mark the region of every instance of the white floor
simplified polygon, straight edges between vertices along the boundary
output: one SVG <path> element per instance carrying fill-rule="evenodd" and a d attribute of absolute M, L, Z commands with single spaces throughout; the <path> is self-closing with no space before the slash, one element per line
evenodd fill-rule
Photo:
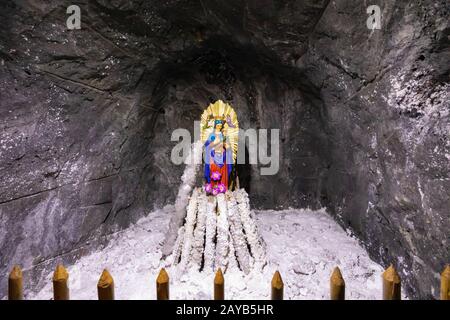
<path fill-rule="evenodd" d="M 382 267 L 369 259 L 366 251 L 322 210 L 318 211 L 302 210 L 286 210 L 284 211 L 260 211 L 256 214 L 259 230 L 266 244 L 268 264 L 262 272 L 255 272 L 245 275 L 239 271 L 229 270 L 225 275 L 225 294 L 227 299 L 268 299 L 270 295 L 270 284 L 273 273 L 279 269 L 285 284 L 285 299 L 328 299 L 329 291 L 329 278 L 335 266 L 339 266 L 346 282 L 346 299 L 379 299 L 381 295 L 381 279 Z M 81 259 L 74 266 L 68 266 L 71 299 L 97 299 L 96 285 L 103 268 L 107 268 L 114 278 L 116 299 L 155 299 L 155 280 L 160 268 L 165 266 L 161 258 L 161 248 L 173 208 L 169 206 L 163 210 L 153 212 L 132 227 L 114 235 L 107 247 Z M 213 274 L 207 274 L 191 271 L 177 276 L 177 271 L 169 267 L 167 270 L 171 278 L 170 299 L 211 299 L 213 287 Z M 48 285 L 38 293 L 28 295 L 27 299 L 51 299 L 52 295 L 51 273 L 47 277 Z"/>

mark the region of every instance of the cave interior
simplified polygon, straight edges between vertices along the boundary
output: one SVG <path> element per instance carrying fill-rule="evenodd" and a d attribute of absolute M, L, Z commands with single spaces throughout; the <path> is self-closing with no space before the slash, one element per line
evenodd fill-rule
<path fill-rule="evenodd" d="M 386 266 L 393 263 L 402 277 L 405 287 L 413 298 L 437 298 L 439 293 L 437 278 L 445 263 L 450 262 L 450 167 L 449 46 L 448 1 L 381 1 L 382 25 L 380 30 L 366 28 L 367 15 L 365 3 L 345 0 L 227 0 L 113 1 L 101 0 L 79 1 L 81 9 L 81 30 L 68 30 L 66 25 L 68 1 L 10 1 L 0 2 L 0 141 L 0 272 L 5 275 L 18 260 L 36 280 L 61 255 L 68 264 L 106 242 L 104 236 L 125 228 L 155 209 L 174 202 L 184 167 L 170 163 L 170 153 L 176 142 L 169 140 L 175 128 L 185 128 L 194 133 L 193 124 L 209 104 L 219 99 L 229 102 L 237 112 L 241 129 L 280 129 L 280 168 L 275 176 L 260 175 L 260 165 L 244 165 L 238 169 L 241 185 L 249 192 L 252 207 L 258 209 L 325 208 L 343 228 L 350 230 L 361 242 L 374 260 Z M 0 297 L 5 293 L 3 281 Z"/>

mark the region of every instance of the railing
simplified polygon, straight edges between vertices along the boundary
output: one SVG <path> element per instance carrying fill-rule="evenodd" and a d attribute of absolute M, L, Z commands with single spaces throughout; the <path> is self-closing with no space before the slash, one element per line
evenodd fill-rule
<path fill-rule="evenodd" d="M 392 265 L 382 273 L 383 289 L 382 296 L 383 300 L 401 300 L 401 279 L 394 267 Z M 58 265 L 53 275 L 53 300 L 70 300 L 68 282 L 69 274 L 63 265 Z M 23 300 L 23 279 L 22 272 L 19 266 L 14 266 L 9 276 L 8 287 L 8 296 L 9 300 Z M 114 281 L 110 273 L 105 269 L 101 275 L 97 285 L 98 297 L 99 300 L 114 300 Z M 330 300 L 345 300 L 345 283 L 340 270 L 337 266 L 330 277 Z M 169 300 L 169 275 L 163 267 L 156 279 L 156 294 L 157 300 Z M 283 300 L 284 284 L 280 273 L 276 271 L 271 282 L 271 300 Z M 221 268 L 216 273 L 214 280 L 214 300 L 225 300 L 225 281 Z M 440 294 L 441 300 L 450 300 L 450 265 L 447 265 L 441 275 L 441 289 Z"/>

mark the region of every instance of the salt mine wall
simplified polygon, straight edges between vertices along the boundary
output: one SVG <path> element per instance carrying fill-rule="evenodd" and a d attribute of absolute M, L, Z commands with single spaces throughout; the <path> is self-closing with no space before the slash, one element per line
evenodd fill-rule
<path fill-rule="evenodd" d="M 432 298 L 438 295 L 438 273 L 450 259 L 450 141 L 448 37 L 449 4 L 445 1 L 379 1 L 383 17 L 381 30 L 368 30 L 366 3 L 345 0 L 329 1 L 151 1 L 94 0 L 82 4 L 81 30 L 66 30 L 66 10 L 71 1 L 31 1 L 1 1 L 0 6 L 0 144 L 0 272 L 5 275 L 13 264 L 21 264 L 35 281 L 26 285 L 38 287 L 42 271 L 50 269 L 59 258 L 68 264 L 106 241 L 104 236 L 125 228 L 153 210 L 174 202 L 184 167 L 170 162 L 171 149 L 178 143 L 170 140 L 173 129 L 184 128 L 193 133 L 194 124 L 208 104 L 219 99 L 229 102 L 237 112 L 242 129 L 280 129 L 280 169 L 276 176 L 260 175 L 260 165 L 244 165 L 239 170 L 240 182 L 249 192 L 252 208 L 269 209 L 295 207 L 326 208 L 341 225 L 354 233 L 377 262 L 396 265 L 412 298 Z M 5 294 L 5 277 L 1 277 L 0 296 Z"/>
<path fill-rule="evenodd" d="M 450 259 L 449 243 L 450 239 L 450 146 L 449 63 L 449 4 L 442 1 L 391 1 L 383 3 L 383 26 L 380 32 L 363 29 L 362 16 L 357 24 L 354 20 L 364 8 L 349 1 L 336 1 L 329 4 L 311 36 L 308 52 L 301 59 L 299 66 L 320 91 L 327 115 L 327 132 L 332 161 L 322 192 L 326 199 L 322 202 L 344 226 L 350 228 L 362 241 L 374 259 L 387 265 L 394 261 L 404 278 L 412 297 L 430 298 L 439 296 L 439 274 Z"/>

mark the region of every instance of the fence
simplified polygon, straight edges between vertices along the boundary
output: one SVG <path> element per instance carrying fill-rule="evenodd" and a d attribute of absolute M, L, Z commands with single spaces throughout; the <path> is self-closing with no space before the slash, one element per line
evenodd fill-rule
<path fill-rule="evenodd" d="M 395 268 L 392 265 L 382 273 L 383 288 L 382 297 L 385 300 L 401 300 L 401 280 Z M 53 296 L 54 300 L 69 300 L 68 272 L 62 265 L 58 265 L 53 275 Z M 14 266 L 9 276 L 8 283 L 8 296 L 9 300 L 23 300 L 23 279 L 22 272 L 19 266 Z M 110 273 L 105 269 L 101 275 L 97 285 L 98 297 L 99 300 L 114 300 L 114 281 Z M 336 266 L 330 278 L 330 300 L 345 300 L 345 283 L 340 269 Z M 169 300 L 169 275 L 163 267 L 160 271 L 156 279 L 156 292 L 157 300 Z M 284 285 L 280 272 L 276 271 L 271 282 L 271 300 L 283 300 Z M 225 300 L 225 281 L 221 268 L 216 273 L 213 286 L 214 290 L 214 300 Z M 450 265 L 447 265 L 441 275 L 441 289 L 440 294 L 441 300 L 450 300 Z"/>

